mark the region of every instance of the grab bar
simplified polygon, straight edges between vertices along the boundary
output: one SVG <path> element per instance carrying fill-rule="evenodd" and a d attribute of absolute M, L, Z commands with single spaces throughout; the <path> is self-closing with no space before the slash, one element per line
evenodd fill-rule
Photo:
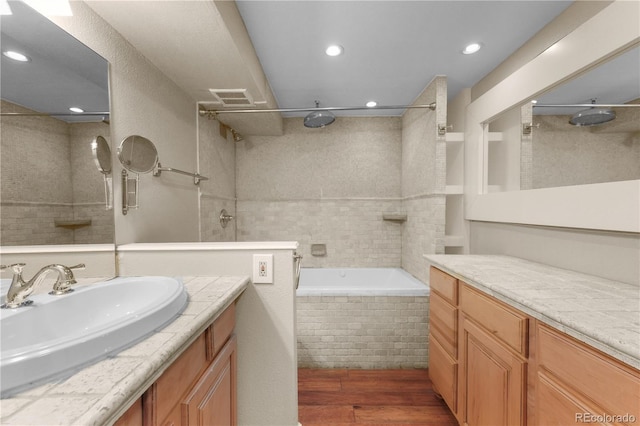
<path fill-rule="evenodd" d="M 209 178 L 201 175 L 198 173 L 192 173 L 169 167 L 162 167 L 160 163 L 158 162 L 156 167 L 153 172 L 153 176 L 157 177 L 160 176 L 162 171 L 172 172 L 185 175 L 190 176 L 194 178 L 194 184 L 199 186 L 200 181 L 209 180 Z"/>
<path fill-rule="evenodd" d="M 301 261 L 303 257 L 304 256 L 297 254 L 295 251 L 293 255 L 296 271 L 295 284 L 296 282 L 295 289 L 297 290 L 299 286 L 301 267 Z"/>

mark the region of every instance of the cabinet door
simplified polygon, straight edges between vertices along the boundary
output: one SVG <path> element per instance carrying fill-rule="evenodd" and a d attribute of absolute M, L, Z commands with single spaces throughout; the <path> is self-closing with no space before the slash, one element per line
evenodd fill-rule
<path fill-rule="evenodd" d="M 441 395 L 454 415 L 457 413 L 457 363 L 449 356 L 436 339 L 431 336 L 429 338 L 429 375 L 435 391 Z"/>
<path fill-rule="evenodd" d="M 634 424 L 640 416 L 640 371 L 624 364 L 569 336 L 539 322 L 535 322 L 535 372 L 532 381 L 536 390 L 536 397 L 532 408 L 535 424 L 544 425 L 558 425 L 578 423 L 625 424 Z"/>
<path fill-rule="evenodd" d="M 143 420 L 142 400 L 138 399 L 116 422 L 113 426 L 142 426 Z"/>
<path fill-rule="evenodd" d="M 187 426 L 197 425 L 206 426 L 227 426 L 236 425 L 236 339 L 235 334 L 225 345 L 189 393 L 181 405 L 182 409 L 182 425 Z"/>
<path fill-rule="evenodd" d="M 462 423 L 471 426 L 492 426 L 523 425 L 525 420 L 526 361 L 504 347 L 498 340 L 484 331 L 470 320 L 461 315 L 460 364 L 460 406 Z"/>

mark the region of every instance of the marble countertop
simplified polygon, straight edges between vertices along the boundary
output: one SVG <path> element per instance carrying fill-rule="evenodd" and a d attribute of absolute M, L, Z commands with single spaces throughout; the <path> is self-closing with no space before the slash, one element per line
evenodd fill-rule
<path fill-rule="evenodd" d="M 424 255 L 428 262 L 470 285 L 489 294 L 531 316 L 636 368 L 640 368 L 640 287 L 512 257 L 492 255 Z"/>
<path fill-rule="evenodd" d="M 230 304 L 244 291 L 249 282 L 249 277 L 191 277 L 183 278 L 189 297 L 189 303 L 183 312 L 171 323 L 146 339 L 108 358 L 88 366 L 69 377 L 44 384 L 0 401 L 0 425 L 101 425 L 114 423 L 126 410 L 162 373 L 217 317 Z"/>

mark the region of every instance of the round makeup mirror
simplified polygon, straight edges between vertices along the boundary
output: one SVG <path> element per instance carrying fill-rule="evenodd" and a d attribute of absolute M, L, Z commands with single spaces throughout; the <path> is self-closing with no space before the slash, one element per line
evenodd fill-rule
<path fill-rule="evenodd" d="M 147 173 L 152 171 L 156 166 L 158 162 L 158 156 L 157 151 L 153 143 L 149 140 L 143 137 L 136 135 L 127 137 L 123 140 L 117 150 L 118 158 L 124 168 L 131 172 L 138 173 Z"/>
<path fill-rule="evenodd" d="M 112 170 L 111 153 L 110 147 L 108 143 L 105 138 L 101 136 L 97 136 L 91 143 L 91 147 L 94 161 L 98 169 L 101 173 L 106 175 L 110 174 Z"/>

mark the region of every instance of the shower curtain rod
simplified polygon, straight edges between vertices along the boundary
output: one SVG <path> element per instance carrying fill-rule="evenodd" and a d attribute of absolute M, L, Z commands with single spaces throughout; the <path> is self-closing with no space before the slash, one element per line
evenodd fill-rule
<path fill-rule="evenodd" d="M 403 109 L 426 108 L 435 111 L 436 105 L 435 101 L 434 103 L 423 105 L 398 105 L 382 106 L 368 107 L 364 106 L 352 107 L 328 107 L 290 108 L 261 109 L 219 110 L 199 110 L 200 115 L 215 115 L 223 113 L 258 113 L 281 112 L 302 112 L 325 111 L 338 111 L 361 110 L 373 110 L 396 109 Z"/>
<path fill-rule="evenodd" d="M 88 112 L 76 113 L 69 111 L 70 112 L 48 113 L 36 113 L 38 112 L 31 113 L 9 112 L 4 112 L 0 113 L 0 116 L 35 116 L 33 117 L 43 116 L 45 117 L 50 116 L 54 117 L 55 116 L 109 116 L 111 112 Z"/>
<path fill-rule="evenodd" d="M 597 108 L 613 108 L 636 107 L 640 107 L 640 104 L 533 104 L 533 107 L 579 107 L 588 108 L 592 107 Z"/>

